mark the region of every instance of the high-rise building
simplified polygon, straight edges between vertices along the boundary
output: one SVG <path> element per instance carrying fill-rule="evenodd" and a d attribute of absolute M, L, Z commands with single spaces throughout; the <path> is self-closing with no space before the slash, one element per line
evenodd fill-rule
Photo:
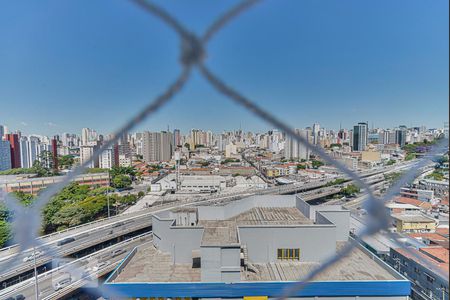
<path fill-rule="evenodd" d="M 81 145 L 88 145 L 88 143 L 97 141 L 99 136 L 95 130 L 88 128 L 84 128 L 82 129 L 81 140 Z"/>
<path fill-rule="evenodd" d="M 117 163 L 117 154 L 115 150 L 115 146 L 111 146 L 103 151 L 102 152 L 99 158 L 99 167 L 102 168 L 106 169 L 110 169 L 114 166 L 117 166 L 116 161 Z"/>
<path fill-rule="evenodd" d="M 54 137 L 51 141 L 51 148 L 52 158 L 53 168 L 56 172 L 57 171 L 59 166 L 58 165 L 58 141 L 57 137 Z"/>
<path fill-rule="evenodd" d="M 80 146 L 80 163 L 83 164 L 90 160 L 91 158 L 98 149 L 99 146 L 98 142 L 89 142 L 85 145 Z M 95 168 L 99 167 L 99 158 L 97 157 L 92 160 L 87 166 L 89 168 Z"/>
<path fill-rule="evenodd" d="M 174 150 L 173 143 L 173 133 L 164 131 L 162 132 L 147 132 L 149 131 L 143 133 L 143 157 L 144 161 L 148 162 L 157 161 L 169 161 L 171 158 Z"/>
<path fill-rule="evenodd" d="M 314 145 L 317 145 L 319 142 L 319 136 L 320 128 L 320 124 L 316 123 L 314 125 L 313 123 L 312 134 L 312 141 Z"/>
<path fill-rule="evenodd" d="M 395 130 L 395 143 L 399 145 L 401 147 L 405 146 L 406 142 L 406 140 L 407 130 L 405 126 L 400 126 L 399 128 Z"/>
<path fill-rule="evenodd" d="M 173 134 L 174 136 L 174 146 L 177 147 L 182 146 L 181 143 L 181 134 L 179 129 L 175 129 Z"/>
<path fill-rule="evenodd" d="M 24 168 L 31 168 L 33 163 L 33 161 L 31 161 L 29 155 L 30 151 L 29 142 L 27 137 L 21 137 L 20 140 L 20 157 L 21 167 Z"/>
<path fill-rule="evenodd" d="M 0 125 L 0 140 L 2 140 L 5 133 L 5 130 L 3 125 Z"/>
<path fill-rule="evenodd" d="M 11 150 L 9 141 L 4 140 L 0 139 L 0 171 L 8 170 L 11 169 Z"/>
<path fill-rule="evenodd" d="M 20 145 L 19 136 L 16 134 L 5 134 L 5 140 L 9 141 L 10 145 L 11 159 L 11 168 L 21 168 L 20 151 Z"/>
<path fill-rule="evenodd" d="M 353 151 L 363 151 L 366 149 L 368 138 L 368 126 L 367 122 L 361 122 L 359 123 L 353 127 L 353 140 L 352 138 L 353 144 Z"/>
<path fill-rule="evenodd" d="M 308 148 L 303 144 L 294 139 L 287 135 L 286 140 L 284 147 L 285 158 L 288 159 L 303 159 L 308 160 L 310 157 L 310 152 Z M 309 130 L 301 129 L 295 129 L 295 133 L 303 137 L 305 140 L 309 142 L 309 138 L 310 132 Z"/>

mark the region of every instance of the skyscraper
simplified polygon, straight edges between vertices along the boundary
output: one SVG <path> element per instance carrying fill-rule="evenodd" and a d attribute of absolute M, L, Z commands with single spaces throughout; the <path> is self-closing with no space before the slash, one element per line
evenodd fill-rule
<path fill-rule="evenodd" d="M 81 140 L 81 145 L 88 145 L 89 142 L 96 142 L 98 139 L 98 135 L 96 131 L 92 129 L 88 128 L 84 128 L 82 129 Z"/>
<path fill-rule="evenodd" d="M 11 152 L 10 145 L 9 141 L 4 140 L 0 139 L 0 171 L 7 170 L 11 169 Z"/>
<path fill-rule="evenodd" d="M 16 134 L 5 134 L 5 140 L 9 141 L 10 145 L 11 161 L 11 168 L 21 168 L 20 153 L 20 147 L 19 136 Z"/>
<path fill-rule="evenodd" d="M 312 134 L 312 141 L 314 145 L 317 145 L 319 142 L 319 136 L 320 128 L 320 124 L 316 123 L 314 125 L 313 123 Z"/>
<path fill-rule="evenodd" d="M 99 145 L 98 142 L 90 142 L 86 145 L 84 145 L 80 146 L 80 163 L 83 164 L 87 162 L 94 154 L 98 149 Z M 89 168 L 95 168 L 99 166 L 99 159 L 98 157 L 94 159 L 86 166 Z"/>
<path fill-rule="evenodd" d="M 143 133 L 143 157 L 144 161 L 148 162 L 157 161 L 168 161 L 171 159 L 174 149 L 173 143 L 174 141 L 172 133 L 164 131 L 162 132 L 149 132 L 147 131 Z"/>
<path fill-rule="evenodd" d="M 366 149 L 368 138 L 368 123 L 366 122 L 361 122 L 359 123 L 353 127 L 353 151 L 363 151 Z"/>
<path fill-rule="evenodd" d="M 407 133 L 406 126 L 400 126 L 399 128 L 395 130 L 395 143 L 399 145 L 401 147 L 405 146 L 406 142 L 406 135 Z"/>
<path fill-rule="evenodd" d="M 175 129 L 173 134 L 174 136 L 174 146 L 176 147 L 181 146 L 181 134 L 179 129 Z"/>
<path fill-rule="evenodd" d="M 285 158 L 288 159 L 303 159 L 308 160 L 310 157 L 310 150 L 303 144 L 294 139 L 290 138 L 292 137 L 287 136 L 284 150 L 285 152 Z M 295 129 L 296 134 L 297 134 L 303 137 L 306 141 L 310 141 L 309 140 L 310 131 L 305 129 Z"/>

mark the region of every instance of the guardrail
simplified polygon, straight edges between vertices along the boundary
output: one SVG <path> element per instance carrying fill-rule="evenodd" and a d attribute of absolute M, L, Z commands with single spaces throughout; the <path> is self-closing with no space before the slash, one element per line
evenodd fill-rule
<path fill-rule="evenodd" d="M 151 226 L 151 219 L 148 224 L 141 222 L 136 222 L 136 225 L 116 231 L 113 236 L 106 235 L 98 238 L 92 241 L 86 241 L 85 243 L 70 247 L 70 248 L 59 251 L 56 254 L 60 256 L 66 256 L 71 254 L 82 250 L 92 246 L 119 236 L 131 232 L 150 226 Z M 5 280 L 11 277 L 24 272 L 30 269 L 32 269 L 34 264 L 30 262 L 30 263 L 19 268 L 14 269 L 7 273 L 0 274 L 0 279 Z M 36 260 L 36 265 L 42 265 L 50 261 L 51 261 L 51 257 L 47 257 L 43 256 Z"/>

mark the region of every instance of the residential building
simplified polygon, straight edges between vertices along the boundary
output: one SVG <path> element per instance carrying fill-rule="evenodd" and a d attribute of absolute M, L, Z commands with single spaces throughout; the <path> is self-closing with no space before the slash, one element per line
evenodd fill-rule
<path fill-rule="evenodd" d="M 11 169 L 11 150 L 9 141 L 3 140 L 0 139 L 0 171 L 8 170 Z"/>
<path fill-rule="evenodd" d="M 231 143 L 229 144 L 227 144 L 225 148 L 225 156 L 226 158 L 230 158 L 236 155 L 237 153 L 237 146 L 235 144 Z"/>
<path fill-rule="evenodd" d="M 167 161 L 171 160 L 173 153 L 174 149 L 173 142 L 173 134 L 170 132 L 149 132 L 147 131 L 143 133 L 143 148 L 142 152 L 144 161 L 148 162 L 163 161 Z"/>
<path fill-rule="evenodd" d="M 301 143 L 287 135 L 284 147 L 284 155 L 286 159 L 302 160 L 309 160 L 310 156 L 310 151 L 306 146 L 305 144 Z M 309 142 L 310 136 L 310 132 L 309 130 L 299 129 L 295 129 L 295 133 L 299 135 Z"/>
<path fill-rule="evenodd" d="M 423 247 L 418 249 L 410 247 L 406 249 L 400 248 L 390 249 L 390 264 L 399 272 L 412 282 L 412 299 L 422 300 L 437 299 L 449 300 L 449 250 L 442 247 Z"/>
<path fill-rule="evenodd" d="M 81 140 L 81 145 L 87 145 L 92 142 L 97 142 L 99 137 L 97 132 L 95 130 L 88 128 L 84 128 L 82 129 Z"/>
<path fill-rule="evenodd" d="M 20 149 L 20 144 L 19 135 L 17 134 L 5 134 L 5 140 L 9 141 L 10 145 L 11 169 L 12 168 L 21 168 Z"/>
<path fill-rule="evenodd" d="M 393 220 L 393 224 L 397 232 L 434 232 L 436 228 L 437 224 L 436 220 L 423 214 L 415 214 L 402 213 L 398 214 L 392 214 L 391 216 Z"/>
<path fill-rule="evenodd" d="M 102 152 L 99 157 L 99 167 L 105 169 L 110 169 L 115 166 L 118 166 L 118 160 L 117 145 L 114 145 L 102 151 Z"/>
<path fill-rule="evenodd" d="M 87 144 L 80 146 L 80 164 L 84 164 L 90 160 L 94 155 L 99 148 L 99 143 L 97 142 L 88 142 Z M 92 161 L 86 166 L 89 168 L 95 168 L 99 167 L 99 157 L 94 157 Z"/>

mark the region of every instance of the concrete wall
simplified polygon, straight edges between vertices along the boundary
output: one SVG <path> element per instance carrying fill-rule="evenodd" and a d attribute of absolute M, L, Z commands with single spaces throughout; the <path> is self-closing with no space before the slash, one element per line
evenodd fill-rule
<path fill-rule="evenodd" d="M 349 236 L 350 224 L 350 211 L 346 210 L 332 211 L 325 211 L 321 210 L 316 212 L 316 223 L 322 224 L 323 221 L 326 225 L 325 219 L 332 223 L 332 224 L 336 225 L 336 241 L 348 241 Z"/>
<path fill-rule="evenodd" d="M 300 225 L 298 226 L 276 226 L 272 227 L 264 226 L 243 226 L 238 228 L 241 245 L 247 245 L 249 261 L 256 263 L 260 263 L 273 262 L 277 261 L 277 248 L 300 248 L 300 261 L 311 262 L 318 262 L 323 260 L 336 252 L 336 227 L 333 225 Z"/>
<path fill-rule="evenodd" d="M 240 282 L 240 247 L 222 247 L 218 246 L 216 247 L 206 246 L 201 248 L 201 282 Z"/>
<path fill-rule="evenodd" d="M 255 207 L 296 207 L 296 201 L 295 196 L 275 195 L 259 195 L 257 196 L 251 196 L 247 198 L 240 200 L 234 201 L 226 205 L 222 206 L 198 206 L 198 212 L 199 220 L 219 220 L 228 219 Z"/>
<path fill-rule="evenodd" d="M 152 220 L 153 224 L 153 233 L 154 237 L 153 242 L 158 249 L 164 252 L 169 252 L 174 260 L 175 263 L 192 263 L 192 250 L 199 250 L 203 231 L 203 227 L 183 227 L 179 226 L 175 227 L 171 226 L 174 221 L 173 219 L 161 219 L 157 216 L 153 216 Z"/>

